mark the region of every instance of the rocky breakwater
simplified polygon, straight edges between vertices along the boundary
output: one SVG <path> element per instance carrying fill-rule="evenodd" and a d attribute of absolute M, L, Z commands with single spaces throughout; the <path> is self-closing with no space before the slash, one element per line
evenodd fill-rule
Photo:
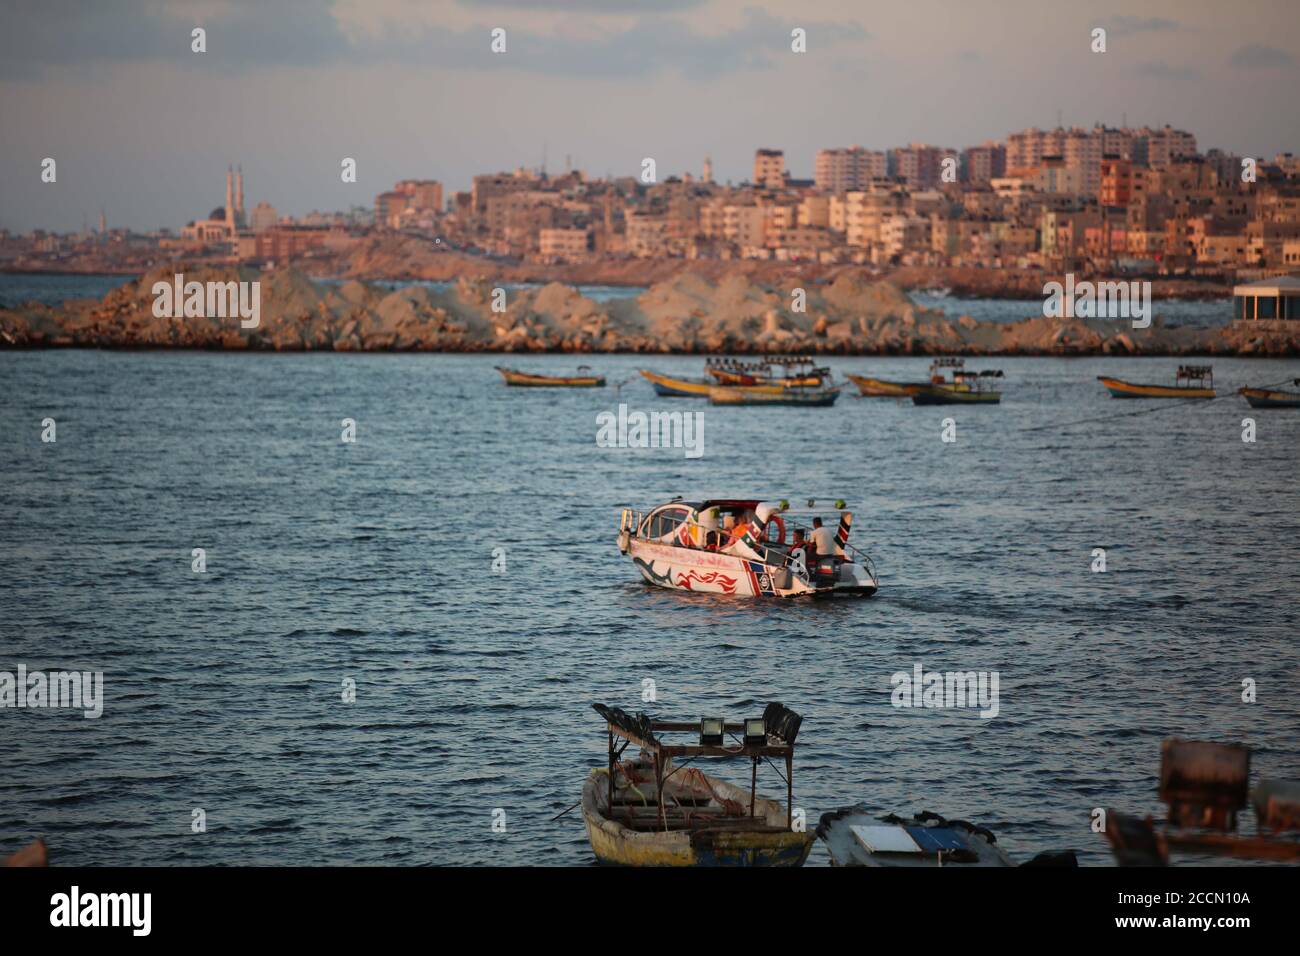
<path fill-rule="evenodd" d="M 185 348 L 365 351 L 522 351 L 699 353 L 804 352 L 827 354 L 1300 354 L 1300 330 L 1280 331 L 1229 325 L 1210 329 L 1167 326 L 1157 313 L 1149 328 L 1136 330 L 1125 320 L 1027 318 L 1015 323 L 982 322 L 919 307 L 894 285 L 845 272 L 826 284 L 758 283 L 741 274 L 714 279 L 686 271 L 656 284 L 638 297 L 597 302 L 560 283 L 503 292 L 490 280 L 463 278 L 438 288 L 415 284 L 398 288 L 351 279 L 343 283 L 315 281 L 292 269 L 271 271 L 178 265 L 158 269 L 96 301 L 80 300 L 52 308 L 33 304 L 0 311 L 0 346 L 25 347 Z M 259 282 L 261 315 L 255 327 L 245 327 L 238 316 L 156 314 L 154 284 L 171 282 L 178 271 L 188 283 Z"/>

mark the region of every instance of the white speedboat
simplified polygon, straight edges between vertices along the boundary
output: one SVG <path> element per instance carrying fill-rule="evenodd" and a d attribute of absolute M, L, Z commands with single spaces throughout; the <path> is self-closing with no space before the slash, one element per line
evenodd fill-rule
<path fill-rule="evenodd" d="M 839 501 L 834 508 L 817 508 L 812 500 L 807 509 L 791 510 L 786 501 L 719 499 L 691 502 L 675 499 L 646 513 L 624 509 L 618 539 L 620 551 L 630 557 L 647 583 L 671 589 L 742 596 L 846 596 L 869 597 L 878 591 L 878 581 L 869 557 L 846 543 L 854 516 Z M 809 537 L 811 528 L 797 523 L 799 519 L 826 518 L 834 515 L 838 520 L 832 553 L 818 554 L 806 538 L 800 544 L 796 531 Z"/>

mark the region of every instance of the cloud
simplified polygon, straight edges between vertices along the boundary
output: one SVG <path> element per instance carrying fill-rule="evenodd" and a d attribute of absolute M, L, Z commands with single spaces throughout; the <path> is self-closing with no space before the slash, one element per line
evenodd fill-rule
<path fill-rule="evenodd" d="M 1123 36 L 1141 33 L 1181 31 L 1182 26 L 1176 21 L 1165 18 L 1157 17 L 1144 18 L 1125 15 L 1113 18 L 1110 32 L 1117 36 Z"/>
<path fill-rule="evenodd" d="M 1228 62 L 1233 66 L 1248 69 L 1255 69 L 1285 67 L 1295 66 L 1296 61 L 1293 55 L 1286 51 L 1260 44 L 1249 44 L 1241 47 L 1233 53 Z"/>
<path fill-rule="evenodd" d="M 790 31 L 795 24 L 808 30 L 809 49 L 822 50 L 862 41 L 868 34 L 857 23 L 801 20 L 788 23 L 757 8 L 746 8 L 738 21 L 718 32 L 699 33 L 688 19 L 670 16 L 639 17 L 625 25 L 582 36 L 540 33 L 520 28 L 507 29 L 507 53 L 494 55 L 490 48 L 490 24 L 453 29 L 422 23 L 393 23 L 377 32 L 349 35 L 327 7 L 311 0 L 277 0 L 276 4 L 226 6 L 201 19 L 183 16 L 141 0 L 109 0 L 86 6 L 59 0 L 20 0 L 0 40 L 0 74 L 10 78 L 38 78 L 58 69 L 83 70 L 97 65 L 169 61 L 186 68 L 223 73 L 284 67 L 355 67 L 389 64 L 465 70 L 499 69 L 563 76 L 633 77 L 672 71 L 695 78 L 774 68 L 778 56 L 790 56 Z M 207 53 L 193 53 L 190 48 L 190 31 L 196 22 L 207 29 Z M 596 0 L 542 0 L 552 8 L 581 6 Z M 630 0 L 610 0 L 602 9 L 631 8 Z M 667 7 L 684 8 L 692 0 L 668 0 Z M 524 0 L 496 0 L 501 3 L 524 5 Z"/>

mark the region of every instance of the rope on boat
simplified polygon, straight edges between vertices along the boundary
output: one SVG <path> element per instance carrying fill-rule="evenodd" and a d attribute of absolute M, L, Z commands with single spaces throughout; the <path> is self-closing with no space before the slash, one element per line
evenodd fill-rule
<path fill-rule="evenodd" d="M 1020 433 L 1029 433 L 1047 429 L 1063 429 L 1077 425 L 1154 413 L 1175 407 L 1179 407 L 1191 403 L 1206 405 L 1216 401 L 1227 399 L 1238 395 L 1235 390 L 1210 398 L 1187 398 L 1164 402 L 1160 404 L 1127 412 L 1096 416 L 1064 423 L 1051 423 L 1020 429 Z M 1293 381 L 1289 378 L 1276 383 L 1255 387 L 1263 389 L 1270 389 Z"/>

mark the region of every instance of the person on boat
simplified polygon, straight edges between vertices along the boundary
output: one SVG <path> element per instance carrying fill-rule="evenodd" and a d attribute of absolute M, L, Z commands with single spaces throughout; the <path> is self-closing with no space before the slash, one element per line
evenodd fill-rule
<path fill-rule="evenodd" d="M 806 577 L 808 564 L 809 550 L 809 543 L 806 539 L 804 529 L 796 528 L 793 532 L 793 537 L 789 551 L 791 569 L 801 576 Z"/>
<path fill-rule="evenodd" d="M 810 536 L 811 541 L 818 557 L 827 557 L 844 554 L 836 542 L 834 532 L 824 525 L 820 516 L 812 518 L 813 530 Z"/>

